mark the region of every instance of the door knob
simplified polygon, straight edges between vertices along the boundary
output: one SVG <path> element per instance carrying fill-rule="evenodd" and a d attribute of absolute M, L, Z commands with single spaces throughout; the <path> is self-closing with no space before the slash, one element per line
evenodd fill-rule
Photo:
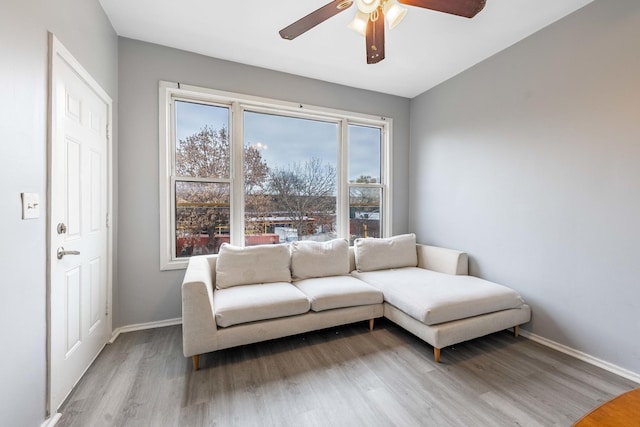
<path fill-rule="evenodd" d="M 72 250 L 66 251 L 68 250 L 64 250 L 64 247 L 59 247 L 57 250 L 57 259 L 61 259 L 66 255 L 80 255 L 80 252 L 78 251 Z"/>

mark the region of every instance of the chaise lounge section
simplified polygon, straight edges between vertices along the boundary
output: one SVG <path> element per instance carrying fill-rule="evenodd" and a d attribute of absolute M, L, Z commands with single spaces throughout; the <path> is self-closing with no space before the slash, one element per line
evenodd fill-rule
<path fill-rule="evenodd" d="M 384 316 L 434 347 L 434 360 L 440 362 L 440 349 L 461 342 L 513 327 L 517 337 L 520 325 L 529 322 L 531 315 L 530 309 L 515 290 L 492 282 L 468 275 L 468 258 L 466 253 L 430 246 L 415 244 L 413 234 L 389 239 L 367 240 L 356 240 L 355 247 L 357 269 L 351 274 L 381 290 L 384 295 Z"/>

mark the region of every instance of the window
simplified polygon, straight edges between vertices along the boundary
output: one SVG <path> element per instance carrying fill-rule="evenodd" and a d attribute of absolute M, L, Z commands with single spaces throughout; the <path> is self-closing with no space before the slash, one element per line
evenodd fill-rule
<path fill-rule="evenodd" d="M 272 114 L 244 111 L 245 159 L 244 170 L 245 245 L 279 242 L 289 242 L 293 240 L 329 240 L 336 237 L 337 178 L 339 134 L 339 123 Z"/>
<path fill-rule="evenodd" d="M 231 154 L 229 136 L 229 108 L 198 102 L 192 102 L 176 99 L 174 103 L 175 111 L 175 137 L 173 147 L 174 161 L 172 165 L 174 212 L 175 248 L 174 257 L 178 258 L 215 251 L 218 236 L 228 236 L 230 223 L 230 202 Z"/>
<path fill-rule="evenodd" d="M 349 224 L 351 240 L 360 237 L 383 237 L 382 206 L 384 186 L 382 184 L 381 162 L 382 144 L 382 129 L 378 127 L 370 127 L 359 125 L 349 125 Z"/>
<path fill-rule="evenodd" d="M 185 268 L 189 256 L 217 252 L 224 241 L 239 245 L 276 244 L 299 240 L 327 241 L 334 238 L 381 237 L 390 234 L 390 201 L 389 164 L 391 120 L 354 113 L 318 108 L 170 83 L 160 82 L 160 183 L 161 269 Z"/>

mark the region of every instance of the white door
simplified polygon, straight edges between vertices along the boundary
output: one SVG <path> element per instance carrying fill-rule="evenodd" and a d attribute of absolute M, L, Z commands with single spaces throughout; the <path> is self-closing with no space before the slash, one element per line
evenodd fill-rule
<path fill-rule="evenodd" d="M 49 230 L 49 296 L 50 312 L 49 317 L 50 361 L 49 370 L 49 411 L 54 414 L 61 404 L 109 339 L 111 334 L 111 320 L 109 315 L 110 265 L 108 218 L 109 200 L 109 125 L 111 114 L 111 101 L 106 94 L 53 36 L 51 36 L 51 75 L 50 88 L 51 106 L 49 198 L 50 202 Z"/>

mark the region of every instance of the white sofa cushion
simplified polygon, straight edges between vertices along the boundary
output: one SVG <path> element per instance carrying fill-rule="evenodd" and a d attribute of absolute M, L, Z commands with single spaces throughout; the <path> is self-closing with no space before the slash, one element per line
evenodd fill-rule
<path fill-rule="evenodd" d="M 301 314 L 308 312 L 310 308 L 310 304 L 305 294 L 290 283 L 279 282 L 265 284 L 236 286 L 214 291 L 213 302 L 214 310 L 217 326 L 226 327 L 238 324 Z"/>
<path fill-rule="evenodd" d="M 349 274 L 349 242 L 345 239 L 336 239 L 326 242 L 300 241 L 295 241 L 290 244 L 291 254 L 291 272 L 293 280 Z"/>
<path fill-rule="evenodd" d="M 359 272 L 374 271 L 392 268 L 409 267 L 414 267 L 418 264 L 415 234 L 410 234 L 400 235 L 387 238 L 359 238 L 354 241 L 355 259 L 356 267 Z"/>
<path fill-rule="evenodd" d="M 383 301 L 383 293 L 374 287 L 362 281 L 350 276 L 342 276 L 313 278 L 296 281 L 293 284 L 305 294 L 311 303 L 311 309 L 316 312 L 345 307 L 349 307 L 374 304 L 381 304 Z"/>
<path fill-rule="evenodd" d="M 239 247 L 223 243 L 219 251 L 216 264 L 216 289 L 222 289 L 242 285 L 291 281 L 289 249 L 287 245 L 263 245 L 244 247 Z"/>
<path fill-rule="evenodd" d="M 497 311 L 521 307 L 524 302 L 517 292 L 507 287 L 475 277 L 460 275 L 451 275 L 414 267 L 403 268 L 371 272 L 351 272 L 354 276 L 383 291 L 385 301 L 401 310 L 415 319 L 427 325 L 433 325 Z"/>

